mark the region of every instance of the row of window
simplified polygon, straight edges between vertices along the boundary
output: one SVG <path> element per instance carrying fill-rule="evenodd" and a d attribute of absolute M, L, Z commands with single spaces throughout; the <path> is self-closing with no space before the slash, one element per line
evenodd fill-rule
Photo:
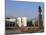
<path fill-rule="evenodd" d="M 27 22 L 27 26 L 38 26 L 38 22 L 37 22 L 34 24 L 33 25 L 31 20 L 30 22 Z"/>
<path fill-rule="evenodd" d="M 14 27 L 15 25 L 15 23 L 11 22 L 6 22 L 5 26 L 8 27 Z"/>
<path fill-rule="evenodd" d="M 6 27 L 15 27 L 15 23 L 11 22 L 6 22 Z M 31 26 L 35 26 L 31 23 L 33 22 L 27 22 L 27 26 L 30 27 Z M 38 26 L 37 22 L 35 25 L 36 26 Z"/>

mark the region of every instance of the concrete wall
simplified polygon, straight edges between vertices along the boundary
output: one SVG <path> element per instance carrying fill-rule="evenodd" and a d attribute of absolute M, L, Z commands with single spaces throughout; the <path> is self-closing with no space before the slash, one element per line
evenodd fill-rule
<path fill-rule="evenodd" d="M 27 17 L 18 17 L 17 19 L 17 23 L 19 26 L 19 27 L 23 26 L 27 26 Z"/>
<path fill-rule="evenodd" d="M 17 19 L 17 23 L 20 28 L 21 26 L 21 17 L 18 17 Z"/>
<path fill-rule="evenodd" d="M 25 26 L 27 26 L 27 17 L 22 17 L 22 24 Z"/>

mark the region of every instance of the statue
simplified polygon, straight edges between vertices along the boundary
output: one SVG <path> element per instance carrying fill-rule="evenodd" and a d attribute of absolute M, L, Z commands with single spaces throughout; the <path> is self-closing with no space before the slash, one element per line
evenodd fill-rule
<path fill-rule="evenodd" d="M 42 12 L 41 6 L 38 7 L 39 11 L 38 10 L 39 14 L 39 27 L 40 29 L 43 28 L 43 23 L 42 16 L 41 12 Z"/>

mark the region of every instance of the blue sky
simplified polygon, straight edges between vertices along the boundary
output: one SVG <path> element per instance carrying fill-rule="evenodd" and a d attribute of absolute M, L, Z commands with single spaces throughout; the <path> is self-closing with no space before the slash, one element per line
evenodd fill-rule
<path fill-rule="evenodd" d="M 42 9 L 42 16 L 43 14 L 44 8 L 44 4 L 40 2 L 41 3 L 37 2 L 28 2 L 20 1 L 16 1 L 6 0 L 6 7 L 5 5 L 6 9 L 6 16 L 10 16 L 17 17 L 21 16 L 19 17 L 24 16 L 25 16 L 29 18 L 30 19 L 32 19 L 35 15 L 37 18 L 38 12 L 38 6 L 40 5 Z"/>

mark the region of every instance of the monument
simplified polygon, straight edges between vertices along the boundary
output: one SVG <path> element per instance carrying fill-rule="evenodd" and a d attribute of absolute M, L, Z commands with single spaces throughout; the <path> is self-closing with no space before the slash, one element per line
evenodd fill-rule
<path fill-rule="evenodd" d="M 38 9 L 39 15 L 39 28 L 42 29 L 43 27 L 43 21 L 41 12 L 42 12 L 41 6 L 38 7 L 39 11 Z"/>

